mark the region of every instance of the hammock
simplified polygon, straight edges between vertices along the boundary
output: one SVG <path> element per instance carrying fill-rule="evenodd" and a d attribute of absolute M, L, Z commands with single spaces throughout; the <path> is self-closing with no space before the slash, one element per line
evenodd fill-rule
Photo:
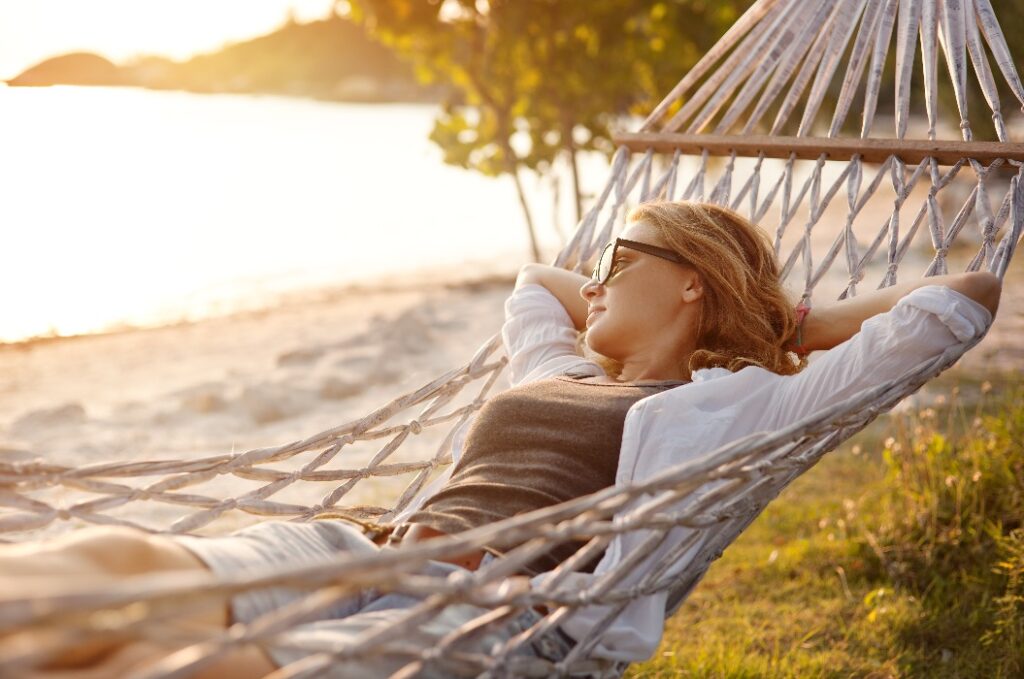
<path fill-rule="evenodd" d="M 858 286 L 895 284 L 900 266 L 921 256 L 910 244 L 923 229 L 932 245 L 923 275 L 946 274 L 949 251 L 959 236 L 979 248 L 965 268 L 1005 274 L 1024 227 L 1024 145 L 1010 142 L 1001 109 L 996 75 L 1022 104 L 1024 91 L 989 0 L 761 0 L 754 4 L 654 110 L 637 133 L 618 136 L 609 180 L 555 263 L 579 271 L 622 225 L 627 206 L 651 199 L 700 200 L 726 205 L 773 231 L 786 282 L 800 281 L 806 302 L 831 269 L 846 268 L 829 297 L 855 296 Z M 369 557 L 340 556 L 333 562 L 233 578 L 144 576 L 98 591 L 0 603 L 0 631 L 31 624 L 60 630 L 68 644 L 97 631 L 86 614 L 136 603 L 136 615 L 104 618 L 105 630 L 129 626 L 142 636 L 166 634 L 168 615 L 209 596 L 275 584 L 307 588 L 310 594 L 302 603 L 212 637 L 177 635 L 195 645 L 153 666 L 146 677 L 180 677 L 231 645 L 252 642 L 272 647 L 309 612 L 357 588 L 373 586 L 429 594 L 398 623 L 368 631 L 347 648 L 324 649 L 275 673 L 275 677 L 319 676 L 339 660 L 398 654 L 409 661 L 398 677 L 426 669 L 493 676 L 619 675 L 626 664 L 593 655 L 602 634 L 633 598 L 668 591 L 667 616 L 679 606 L 713 561 L 786 485 L 837 445 L 953 363 L 972 345 L 962 343 L 918 368 L 776 432 L 739 440 L 628 487 L 618 487 L 468 532 Z M 156 503 L 165 532 L 220 532 L 245 515 L 304 521 L 328 510 L 359 520 L 389 521 L 403 511 L 451 459 L 451 445 L 495 386 L 506 363 L 496 334 L 468 362 L 358 419 L 286 445 L 187 460 L 159 460 L 66 467 L 39 460 L 0 463 L 0 532 L 36 535 L 59 522 L 136 525 L 129 510 L 137 503 Z M 604 604 L 607 612 L 558 665 L 514 652 L 545 635 L 579 607 Z M 499 537 L 526 542 L 477 572 L 446 580 L 410 575 L 422 561 L 491 544 Z M 452 603 L 471 603 L 487 610 L 428 648 L 408 648 L 397 641 Z M 589 539 L 582 551 L 526 590 L 501 585 L 507 577 L 558 541 Z M 579 588 L 572 572 L 598 554 L 619 533 L 643 529 L 643 547 Z M 551 610 L 540 622 L 489 654 L 468 650 L 466 644 L 537 603 Z M 894 135 L 884 136 L 878 108 L 887 77 L 894 83 Z M 949 77 L 956 108 L 949 119 L 940 118 L 939 72 Z M 970 74 L 989 108 L 980 119 L 967 116 Z M 912 130 L 911 94 L 922 90 L 927 129 Z M 411 437 L 432 443 L 425 456 L 409 457 L 401 445 Z M 384 508 L 361 488 L 393 488 L 394 503 Z M 254 489 L 225 496 L 217 488 L 222 481 L 253 483 Z M 855 101 L 862 111 L 858 133 L 843 138 Z M 648 561 L 678 526 L 686 537 Z M 40 658 L 0 657 L 5 669 L 35 662 Z M 839 93 L 830 119 L 822 106 L 829 89 Z M 843 225 L 836 234 L 822 234 L 821 222 Z M 982 128 L 999 142 L 973 141 Z M 631 577 L 643 562 L 644 576 Z"/>

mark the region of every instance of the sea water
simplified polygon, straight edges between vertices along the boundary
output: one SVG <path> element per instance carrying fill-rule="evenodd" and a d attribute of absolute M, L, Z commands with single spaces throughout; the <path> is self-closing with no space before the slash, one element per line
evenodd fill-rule
<path fill-rule="evenodd" d="M 438 108 L 432 105 L 334 103 L 273 96 L 206 95 L 125 88 L 0 88 L 0 295 L 0 343 L 41 335 L 70 335 L 123 326 L 156 325 L 274 304 L 287 294 L 337 285 L 463 279 L 491 272 L 510 275 L 531 256 L 523 215 L 510 177 L 491 178 L 443 163 L 441 151 L 428 138 Z M 522 177 L 546 257 L 557 250 L 574 220 L 565 180 L 559 209 L 555 209 L 551 187 L 525 172 Z M 843 185 L 814 227 L 814 268 L 845 226 L 848 199 Z M 880 189 L 853 225 L 861 254 L 890 219 L 894 191 Z M 935 252 L 924 225 L 900 271 L 903 278 L 920 276 Z M 607 179 L 608 160 L 595 152 L 580 158 L 584 191 L 593 195 Z M 809 217 L 804 203 L 787 224 L 781 250 L 784 258 L 796 248 Z M 817 287 L 822 299 L 834 298 L 848 283 L 842 254 L 830 277 Z M 927 195 L 928 181 L 920 181 L 902 210 L 902 238 Z M 871 262 L 864 289 L 875 288 L 885 271 L 887 245 L 881 246 Z M 808 262 L 801 261 L 786 281 L 794 295 L 802 292 Z M 843 163 L 830 163 L 822 174 L 821 193 L 841 178 Z M 680 169 L 680 192 L 698 170 L 698 158 L 685 158 Z M 814 162 L 804 161 L 793 176 L 793 194 L 800 194 Z M 714 158 L 703 190 L 710 193 L 726 161 Z M 773 236 L 781 223 L 777 206 L 763 217 L 762 226 Z M 779 177 L 785 161 L 766 160 L 764 176 Z M 738 159 L 735 177 L 747 177 L 755 160 Z M 961 205 L 956 200 L 943 207 L 947 224 Z M 979 239 L 976 223 L 966 227 L 960 240 Z M 972 253 L 960 252 L 950 270 L 960 270 Z M 960 202 L 973 186 L 964 171 Z M 992 209 L 996 211 L 1006 187 L 994 193 Z M 776 179 L 765 179 L 760 192 L 766 195 Z M 879 168 L 865 167 L 865 185 Z M 742 178 L 735 180 L 732 196 L 741 193 Z M 747 197 L 737 208 L 750 212 Z"/>
<path fill-rule="evenodd" d="M 125 88 L 0 88 L 0 222 L 2 226 L 0 277 L 4 311 L 0 319 L 0 342 L 35 336 L 92 332 L 119 325 L 159 324 L 267 304 L 280 293 L 336 284 L 383 282 L 421 270 L 458 276 L 469 270 L 513 272 L 529 255 L 529 242 L 514 186 L 509 178 L 491 178 L 443 163 L 441 151 L 427 139 L 437 110 L 433 105 L 359 105 L 265 96 L 204 95 Z M 557 248 L 551 205 L 542 185 L 527 180 L 544 245 Z"/>

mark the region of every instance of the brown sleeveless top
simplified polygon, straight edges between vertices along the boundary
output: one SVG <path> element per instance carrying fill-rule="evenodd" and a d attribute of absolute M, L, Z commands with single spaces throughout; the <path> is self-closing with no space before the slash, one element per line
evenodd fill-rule
<path fill-rule="evenodd" d="M 491 397 L 481 409 L 466 435 L 463 455 L 455 466 L 448 483 L 407 520 L 411 524 L 423 524 L 448 534 L 453 534 L 596 492 L 614 484 L 626 414 L 635 401 L 686 382 L 666 381 L 643 384 L 601 384 L 582 381 L 583 375 L 564 375 L 518 386 Z M 584 543 L 575 541 L 562 544 L 528 566 L 534 572 L 548 571 L 573 554 Z"/>

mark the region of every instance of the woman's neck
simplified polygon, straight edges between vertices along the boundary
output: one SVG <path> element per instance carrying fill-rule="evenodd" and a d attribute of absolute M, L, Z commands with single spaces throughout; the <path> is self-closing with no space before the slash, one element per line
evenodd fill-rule
<path fill-rule="evenodd" d="M 670 369 L 641 369 L 627 370 L 629 366 L 625 366 L 616 379 L 620 382 L 627 382 L 631 383 L 647 381 L 679 381 L 686 380 L 688 377 L 680 366 L 674 366 Z"/>

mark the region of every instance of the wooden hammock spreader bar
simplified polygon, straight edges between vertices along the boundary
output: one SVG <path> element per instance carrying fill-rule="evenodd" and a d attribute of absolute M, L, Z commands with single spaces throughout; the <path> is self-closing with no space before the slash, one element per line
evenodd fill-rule
<path fill-rule="evenodd" d="M 788 159 L 792 155 L 799 159 L 818 159 L 824 152 L 828 159 L 846 161 L 858 155 L 864 162 L 881 163 L 894 154 L 907 164 L 918 164 L 926 157 L 934 157 L 941 165 L 953 165 L 967 157 L 986 164 L 999 158 L 1024 162 L 1024 144 L 1020 143 L 923 140 L 830 138 L 812 137 L 785 137 L 754 135 L 724 135 L 657 133 L 623 133 L 612 136 L 617 145 L 624 145 L 634 152 L 641 152 L 651 148 L 658 152 L 671 152 L 678 150 L 685 154 L 700 155 L 705 148 L 711 155 L 727 156 L 735 152 L 738 156 Z"/>

